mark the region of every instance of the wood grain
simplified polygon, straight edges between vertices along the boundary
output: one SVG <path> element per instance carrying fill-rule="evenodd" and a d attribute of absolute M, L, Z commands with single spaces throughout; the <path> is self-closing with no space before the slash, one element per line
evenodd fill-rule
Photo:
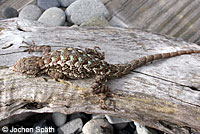
<path fill-rule="evenodd" d="M 187 41 L 193 42 L 199 44 L 200 44 L 200 33 L 199 29 L 200 23 L 199 18 L 200 20 L 200 1 L 196 0 L 190 1 L 192 0 L 159 0 L 101 0 L 104 2 L 110 13 L 110 21 L 112 25 L 119 25 L 125 27 L 129 27 L 142 29 L 157 33 L 164 34 L 175 37 L 179 37 Z"/>
<path fill-rule="evenodd" d="M 168 35 L 172 37 L 178 37 L 190 42 L 194 42 L 195 43 L 200 44 L 200 30 L 199 32 L 200 26 L 200 0 L 164 0 L 166 1 L 160 0 L 101 0 L 105 5 L 109 11 L 110 15 L 108 19 L 111 25 L 115 26 L 119 26 L 133 28 L 137 28 L 147 30 L 155 33 L 164 34 Z M 10 6 L 15 8 L 19 11 L 25 6 L 31 3 L 35 4 L 37 0 L 2 0 L 0 3 L 0 18 L 1 16 L 1 10 L 6 6 Z"/>
<path fill-rule="evenodd" d="M 0 67 L 1 65 L 0 74 L 0 127 L 5 124 L 11 122 L 10 118 L 17 120 L 23 119 L 24 114 L 28 116 L 30 113 L 59 112 L 69 114 L 75 112 L 98 113 L 114 115 L 134 120 L 144 125 L 150 126 L 169 133 L 189 132 L 188 128 L 190 128 L 195 132 L 199 132 L 200 120 L 200 71 L 200 54 L 185 55 L 158 61 L 148 65 L 139 68 L 134 72 L 121 78 L 109 81 L 109 85 L 114 96 L 109 98 L 107 101 L 108 104 L 113 101 L 117 111 L 104 110 L 100 109 L 97 96 L 92 95 L 90 86 L 94 78 L 81 80 L 71 80 L 63 82 L 59 82 L 49 79 L 47 82 L 41 77 L 34 78 L 18 73 L 13 72 L 9 69 L 3 67 L 8 66 L 12 66 L 19 58 L 30 55 L 24 52 L 19 46 L 24 45 L 22 41 L 30 42 L 34 40 L 37 45 L 50 45 L 55 49 L 66 47 L 78 47 L 83 49 L 86 47 L 92 48 L 97 45 L 106 53 L 106 61 L 113 63 L 124 63 L 136 58 L 146 55 L 166 52 L 170 52 L 178 50 L 195 49 L 200 49 L 198 45 L 186 42 L 182 40 L 161 35 L 158 35 L 136 29 L 112 28 L 113 27 L 103 28 L 92 27 L 87 28 L 48 27 L 39 23 L 15 18 L 6 20 L 0 22 Z M 27 105 L 31 106 L 32 103 L 37 103 L 39 107 L 35 107 L 27 109 Z M 41 55 L 36 53 L 31 55 Z M 113 104 L 109 106 L 113 109 Z"/>

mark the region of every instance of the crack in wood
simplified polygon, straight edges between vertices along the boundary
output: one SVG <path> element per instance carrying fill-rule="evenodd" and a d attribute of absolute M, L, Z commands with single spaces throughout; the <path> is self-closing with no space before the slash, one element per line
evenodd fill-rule
<path fill-rule="evenodd" d="M 197 87 L 191 86 L 186 85 L 172 81 L 167 79 L 163 78 L 153 75 L 145 73 L 138 71 L 133 71 L 133 72 L 141 74 L 152 77 L 158 79 L 163 80 L 167 82 L 173 83 L 180 86 L 187 87 L 194 91 L 200 91 Z"/>
<path fill-rule="evenodd" d="M 200 107 L 200 105 L 195 104 L 188 102 L 182 100 L 172 96 L 169 94 L 168 94 L 170 98 L 172 98 L 181 102 L 191 105 L 198 107 Z"/>
<path fill-rule="evenodd" d="M 14 52 L 4 53 L 0 54 L 0 56 L 3 55 L 8 55 L 17 53 L 21 53 L 25 51 L 17 51 L 19 52 Z"/>
<path fill-rule="evenodd" d="M 7 46 L 1 48 L 3 49 L 6 49 L 14 45 L 12 43 Z"/>

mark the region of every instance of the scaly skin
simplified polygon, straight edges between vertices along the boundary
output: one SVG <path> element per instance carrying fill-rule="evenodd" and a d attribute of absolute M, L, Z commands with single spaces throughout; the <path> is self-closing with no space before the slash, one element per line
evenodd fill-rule
<path fill-rule="evenodd" d="M 93 92 L 97 94 L 100 93 L 104 93 L 110 89 L 106 85 L 108 79 L 117 78 L 129 73 L 139 67 L 155 60 L 173 57 L 185 54 L 200 53 L 200 50 L 183 50 L 175 52 L 158 54 L 146 56 L 133 60 L 128 63 L 124 64 L 110 64 L 104 61 L 104 53 L 97 52 L 97 47 L 93 49 L 86 48 L 85 51 L 77 48 L 65 48 L 57 50 L 53 52 L 50 52 L 50 46 L 40 46 L 30 45 L 26 51 L 30 52 L 37 51 L 43 51 L 44 56 L 40 57 L 32 56 L 24 58 L 19 59 L 16 64 L 12 68 L 12 70 L 30 75 L 34 75 L 38 76 L 39 75 L 46 74 L 53 78 L 58 79 L 82 79 L 91 77 L 96 76 L 96 80 L 92 86 Z"/>

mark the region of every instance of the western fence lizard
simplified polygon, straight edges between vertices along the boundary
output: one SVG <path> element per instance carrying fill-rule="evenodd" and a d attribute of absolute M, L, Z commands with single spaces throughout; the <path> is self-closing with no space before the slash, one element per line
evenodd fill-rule
<path fill-rule="evenodd" d="M 96 76 L 95 82 L 92 84 L 93 93 L 97 94 L 101 93 L 105 93 L 110 90 L 106 84 L 108 79 L 117 78 L 129 73 L 139 67 L 147 63 L 157 60 L 181 55 L 186 54 L 196 53 L 200 53 L 200 50 L 183 50 L 174 52 L 158 54 L 146 56 L 133 60 L 128 63 L 122 64 L 111 64 L 107 63 L 104 59 L 104 53 L 99 52 L 97 46 L 93 49 L 86 48 L 85 51 L 81 49 L 75 48 L 64 48 L 51 52 L 51 46 L 37 46 L 34 44 L 30 45 L 27 43 L 25 43 L 29 45 L 25 51 L 32 52 L 37 51 L 41 51 L 45 54 L 42 57 L 32 56 L 19 59 L 16 64 L 12 68 L 12 70 L 30 75 L 34 75 L 38 76 L 39 75 L 46 74 L 53 78 L 58 79 L 80 79 L 89 78 L 93 76 Z"/>

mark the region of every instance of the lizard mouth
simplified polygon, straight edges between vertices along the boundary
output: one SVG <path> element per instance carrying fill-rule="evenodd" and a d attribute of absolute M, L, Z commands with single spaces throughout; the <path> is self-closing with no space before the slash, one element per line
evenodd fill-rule
<path fill-rule="evenodd" d="M 16 69 L 14 64 L 11 68 L 11 70 L 16 72 Z"/>

